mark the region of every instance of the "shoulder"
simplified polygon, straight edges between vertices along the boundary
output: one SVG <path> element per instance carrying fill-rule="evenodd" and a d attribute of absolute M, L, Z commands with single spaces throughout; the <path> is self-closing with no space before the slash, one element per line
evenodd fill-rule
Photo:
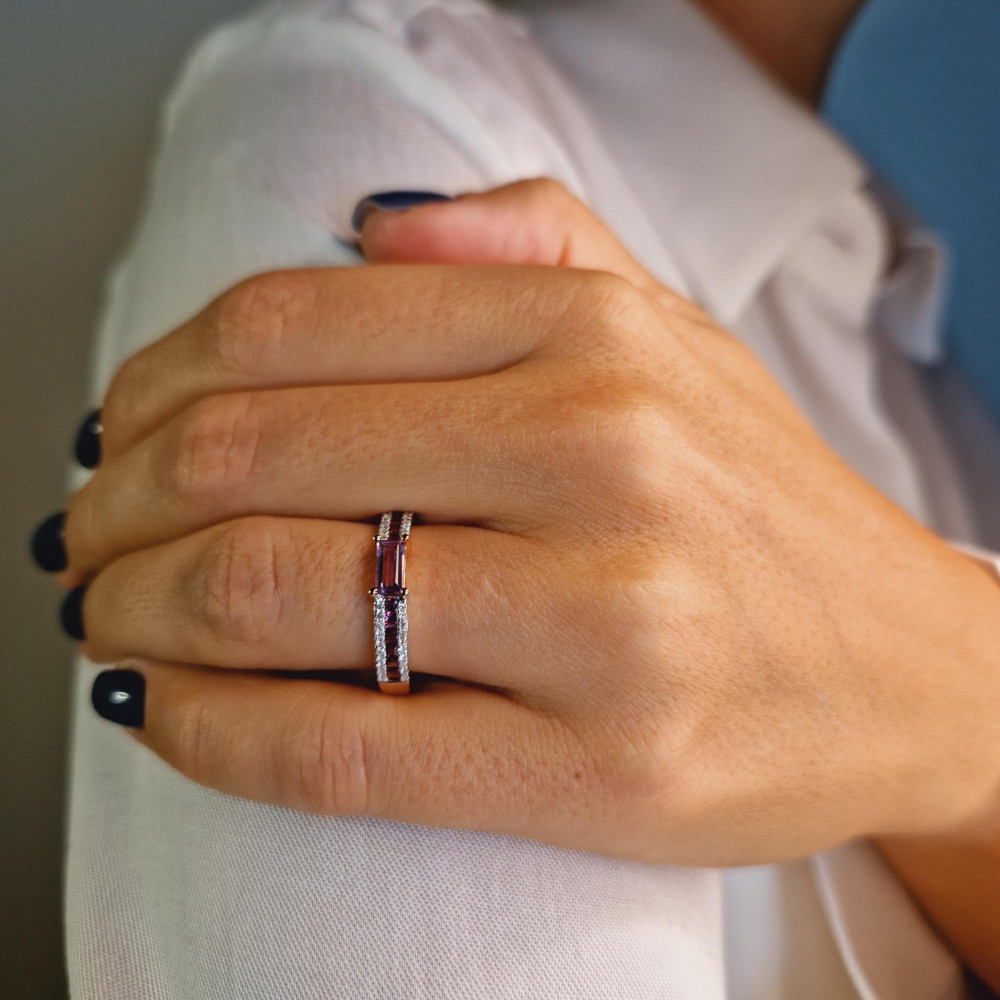
<path fill-rule="evenodd" d="M 241 18 L 216 26 L 195 45 L 164 107 L 164 122 L 168 127 L 184 105 L 203 91 L 238 76 L 243 83 L 274 75 L 336 75 L 380 84 L 387 94 L 420 106 L 443 117 L 460 101 L 475 103 L 488 83 L 508 86 L 531 68 L 523 63 L 514 71 L 514 60 L 504 59 L 529 41 L 526 25 L 516 16 L 501 11 L 484 0 L 275 0 Z"/>
<path fill-rule="evenodd" d="M 276 55 L 290 44 L 305 60 L 330 45 L 372 47 L 420 56 L 427 54 L 425 28 L 432 23 L 437 30 L 449 29 L 470 39 L 477 35 L 488 44 L 502 43 L 503 38 L 522 39 L 529 33 L 526 22 L 514 13 L 505 11 L 485 0 L 271 0 L 242 17 L 219 24 L 205 35 L 195 48 L 189 61 L 188 71 L 196 73 L 232 51 L 261 56 Z"/>
<path fill-rule="evenodd" d="M 289 151 L 303 153 L 332 140 L 340 163 L 366 162 L 374 169 L 407 175 L 431 172 L 435 156 L 442 162 L 438 186 L 449 182 L 448 155 L 459 157 L 469 168 L 458 180 L 465 189 L 488 187 L 529 176 L 549 175 L 578 191 L 580 185 L 573 158 L 564 145 L 558 102 L 547 98 L 556 76 L 544 54 L 533 45 L 527 25 L 517 16 L 482 0 L 280 0 L 212 30 L 196 44 L 162 109 L 161 130 L 165 135 L 200 121 L 198 137 L 203 149 L 218 149 L 232 138 L 241 143 L 261 134 L 279 136 Z M 413 186 L 419 178 L 400 175 L 395 183 Z"/>

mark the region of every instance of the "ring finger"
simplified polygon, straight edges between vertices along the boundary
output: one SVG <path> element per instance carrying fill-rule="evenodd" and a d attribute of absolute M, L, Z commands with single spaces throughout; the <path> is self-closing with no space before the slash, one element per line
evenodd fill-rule
<path fill-rule="evenodd" d="M 373 662 L 371 586 L 374 568 L 373 526 L 336 521 L 256 517 L 226 523 L 114 561 L 81 593 L 80 619 L 89 658 L 104 663 L 130 656 L 243 669 L 329 670 L 369 668 Z M 519 692 L 536 685 L 536 664 L 552 661 L 552 642 L 544 634 L 545 608 L 551 596 L 546 587 L 542 542 L 473 527 L 416 524 L 407 547 L 410 669 Z"/>

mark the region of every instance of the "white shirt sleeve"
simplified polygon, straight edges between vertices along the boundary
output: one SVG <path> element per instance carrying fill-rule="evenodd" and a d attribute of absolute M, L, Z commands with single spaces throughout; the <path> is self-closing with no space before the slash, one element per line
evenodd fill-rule
<path fill-rule="evenodd" d="M 114 275 L 100 334 L 99 389 L 113 364 L 178 323 L 239 279 L 270 268 L 354 264 L 362 260 L 351 247 L 350 210 L 363 195 L 383 190 L 425 188 L 449 193 L 487 188 L 513 172 L 502 148 L 456 93 L 436 80 L 407 49 L 368 25 L 347 16 L 262 13 L 215 30 L 196 48 L 163 110 L 157 154 L 152 167 L 144 211 L 128 251 Z"/>
<path fill-rule="evenodd" d="M 93 713 L 88 700 L 95 667 L 81 660 L 76 667 L 66 888 L 67 953 L 72 997 L 105 1000 L 210 996 L 218 1000 L 432 997 L 441 1000 L 571 997 L 575 1000 L 723 998 L 719 877 L 716 872 L 633 863 L 514 838 L 406 825 L 371 819 L 317 817 L 234 798 L 194 784 Z M 391 36 L 351 16 L 263 13 L 215 32 L 195 51 L 165 109 L 142 221 L 109 283 L 98 343 L 93 392 L 98 399 L 115 367 L 134 350 L 172 328 L 237 280 L 264 269 L 361 263 L 348 244 L 350 211 L 361 196 L 379 190 L 422 188 L 449 193 L 492 186 L 515 172 L 505 150 L 456 92 L 431 75 L 407 45 L 405 29 Z"/>

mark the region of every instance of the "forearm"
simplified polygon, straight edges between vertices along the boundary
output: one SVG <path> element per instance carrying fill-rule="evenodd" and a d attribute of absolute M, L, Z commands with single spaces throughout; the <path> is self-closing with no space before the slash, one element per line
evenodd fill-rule
<path fill-rule="evenodd" d="M 984 831 L 981 837 L 968 839 L 883 837 L 874 841 L 880 852 L 960 959 L 994 990 L 1000 992 L 1000 823 L 990 831 Z"/>
<path fill-rule="evenodd" d="M 874 841 L 881 854 L 961 960 L 994 990 L 1000 992 L 1000 792 L 998 788 L 994 810 L 989 811 L 979 826 L 961 835 L 930 837 L 879 837 Z M 992 563 L 983 558 L 976 559 L 998 584 L 992 620 L 1000 620 L 1000 575 Z M 983 554 L 966 549 L 974 559 Z"/>

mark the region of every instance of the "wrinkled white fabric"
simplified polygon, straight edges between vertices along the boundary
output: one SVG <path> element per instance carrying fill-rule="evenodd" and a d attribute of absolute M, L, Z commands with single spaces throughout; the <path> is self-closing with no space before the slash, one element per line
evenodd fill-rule
<path fill-rule="evenodd" d="M 924 317 L 916 353 L 926 351 L 938 272 L 932 245 L 896 240 L 892 221 L 867 192 L 864 168 L 809 115 L 781 95 L 683 0 L 528 4 L 505 14 L 475 0 L 307 0 L 269 7 L 212 33 L 196 49 L 165 106 L 145 207 L 133 238 L 110 278 L 98 336 L 93 388 L 96 401 L 122 358 L 179 323 L 234 281 L 270 267 L 358 265 L 348 220 L 359 197 L 374 191 L 421 188 L 454 194 L 542 174 L 561 180 L 606 220 L 640 261 L 668 285 L 694 296 L 761 355 L 822 434 L 857 470 L 912 513 L 954 539 L 976 540 L 968 503 L 936 418 L 906 357 L 906 328 L 892 317 Z M 724 873 L 633 863 L 511 838 L 353 818 L 321 818 L 236 799 L 192 784 L 91 711 L 88 693 L 96 668 L 82 660 L 76 666 L 66 884 L 67 947 L 72 996 L 83 1000 L 325 998 L 661 1000 L 943 1000 L 961 995 L 958 969 L 869 844 L 851 844 L 796 863 Z M 894 240 L 904 251 L 890 274 Z"/>

